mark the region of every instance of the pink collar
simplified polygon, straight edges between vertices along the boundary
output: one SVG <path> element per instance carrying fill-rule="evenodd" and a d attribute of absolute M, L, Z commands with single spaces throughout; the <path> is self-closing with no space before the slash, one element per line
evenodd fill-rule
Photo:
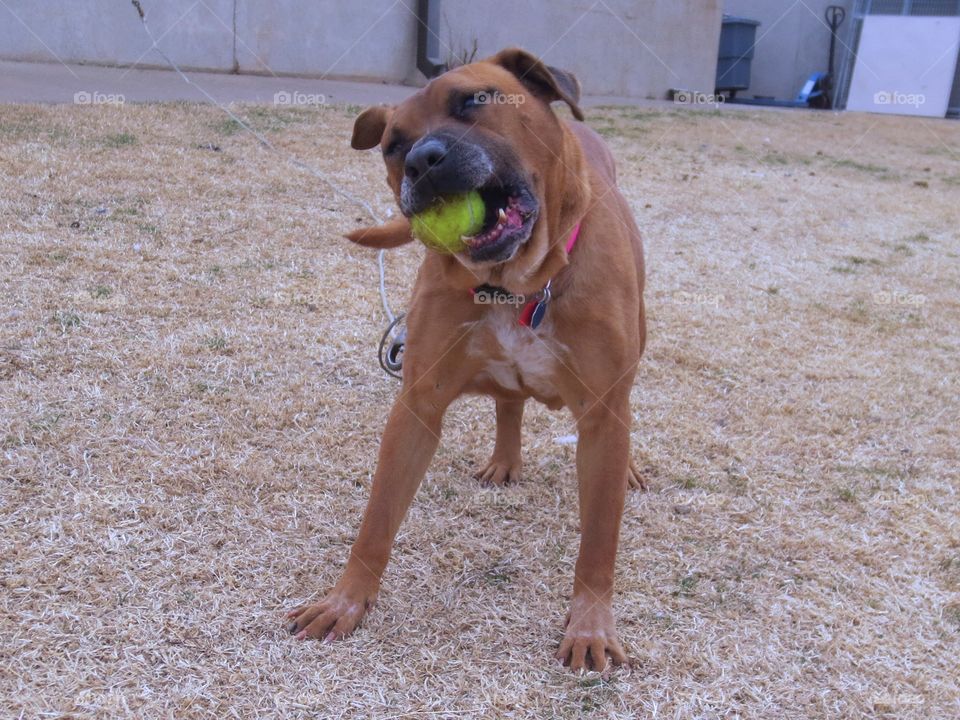
<path fill-rule="evenodd" d="M 535 294 L 531 300 L 525 302 L 521 310 L 518 321 L 520 325 L 536 329 L 542 321 L 548 304 L 551 298 L 552 277 L 543 289 Z M 514 301 L 515 296 L 503 288 L 484 284 L 470 290 L 477 304 L 485 304 L 505 302 L 510 303 Z M 565 250 L 569 254 L 573 249 L 579 238 L 581 223 L 578 222 L 572 231 L 565 246 Z"/>
<path fill-rule="evenodd" d="M 565 249 L 568 254 L 572 251 L 578 239 L 580 232 L 581 227 L 581 223 L 579 221 L 573 229 L 569 238 L 566 244 Z"/>
<path fill-rule="evenodd" d="M 526 303 L 521 311 L 518 321 L 520 325 L 535 329 L 541 324 L 546 311 L 547 305 L 551 298 L 551 291 L 552 277 L 543 289 L 531 300 Z M 582 222 L 578 222 L 572 231 L 565 246 L 567 254 L 571 253 L 579 237 Z"/>

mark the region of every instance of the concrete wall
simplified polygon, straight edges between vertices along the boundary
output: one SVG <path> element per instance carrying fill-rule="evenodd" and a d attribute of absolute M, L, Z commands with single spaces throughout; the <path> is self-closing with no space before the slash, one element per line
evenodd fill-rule
<path fill-rule="evenodd" d="M 195 69 L 377 79 L 399 82 L 409 79 L 415 71 L 416 19 L 402 4 L 387 0 L 365 0 L 353 3 L 324 0 L 141 0 L 150 26 L 164 51 L 185 68 Z M 0 59 L 77 62 L 166 68 L 163 59 L 154 51 L 129 0 L 5 0 L 0 5 Z"/>
<path fill-rule="evenodd" d="M 417 18 L 408 8 L 416 9 L 415 0 L 368 0 L 349 2 L 342 0 L 237 0 L 237 58 L 240 71 L 286 73 L 334 77 L 367 78 L 397 82 L 407 81 L 415 77 Z"/>
<path fill-rule="evenodd" d="M 150 50 L 150 42 L 133 7 L 128 0 L 5 0 L 0 5 L 0 58 L 15 60 L 90 62 L 112 65 L 150 64 L 157 65 L 163 61 Z M 233 22 L 234 0 L 206 0 L 194 5 L 193 0 L 143 0 L 143 6 L 148 10 L 150 26 L 158 38 L 165 33 L 160 45 L 185 67 L 230 70 L 233 65 Z"/>
<path fill-rule="evenodd" d="M 741 94 L 745 96 L 771 96 L 781 99 L 793 99 L 812 72 L 827 70 L 830 33 L 823 15 L 828 5 L 839 5 L 847 11 L 847 17 L 839 32 L 840 40 L 845 39 L 845 32 L 852 17 L 853 0 L 806 0 L 798 4 L 793 0 L 724 0 L 723 9 L 726 14 L 758 20 L 762 23 L 757 29 L 757 41 L 752 67 L 750 88 Z M 835 62 L 841 58 L 842 47 L 838 42 Z"/>
<path fill-rule="evenodd" d="M 441 0 L 443 55 L 453 58 L 476 47 L 481 58 L 509 45 L 519 45 L 578 75 L 587 93 L 662 99 L 671 87 L 705 91 L 713 90 L 722 0 L 591 0 L 519 2 L 512 0 Z M 151 28 L 165 51 L 184 68 L 366 79 L 414 83 L 423 82 L 415 66 L 417 26 L 414 0 L 360 0 L 351 3 L 332 0 L 142 0 Z M 129 0 L 4 0 L 0 5 L 0 59 L 56 61 L 164 67 L 164 61 L 153 51 Z"/>
<path fill-rule="evenodd" d="M 586 93 L 664 99 L 669 88 L 681 88 L 712 93 L 716 69 L 721 11 L 720 0 L 617 0 L 561 2 L 476 2 L 472 0 L 443 0 L 441 11 L 443 30 L 440 34 L 444 50 L 456 57 L 472 49 L 476 40 L 479 57 L 487 56 L 506 46 L 521 46 L 544 58 L 546 62 L 571 71 L 577 75 Z"/>

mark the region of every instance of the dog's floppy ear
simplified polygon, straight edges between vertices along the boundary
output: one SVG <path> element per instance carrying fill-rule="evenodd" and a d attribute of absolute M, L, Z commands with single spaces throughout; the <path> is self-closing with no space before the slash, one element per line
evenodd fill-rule
<path fill-rule="evenodd" d="M 362 246 L 379 249 L 394 248 L 412 241 L 413 239 L 409 220 L 402 216 L 378 226 L 357 229 L 346 234 L 347 239 Z M 394 108 L 387 106 L 373 106 L 363 111 L 355 120 L 351 142 L 351 146 L 356 149 L 370 149 L 379 144 Z"/>
<path fill-rule="evenodd" d="M 358 229 L 346 234 L 347 239 L 362 246 L 379 249 L 385 249 L 394 248 L 407 243 L 413 241 L 409 220 L 402 216 L 387 222 L 382 225 Z"/>
<path fill-rule="evenodd" d="M 488 60 L 493 63 L 500 65 L 512 73 L 532 92 L 549 103 L 558 100 L 564 101 L 570 108 L 576 119 L 583 120 L 584 116 L 579 106 L 580 96 L 580 83 L 572 73 L 546 65 L 535 56 L 528 52 L 518 48 L 509 48 L 501 51 Z"/>
<path fill-rule="evenodd" d="M 355 149 L 366 150 L 374 147 L 380 143 L 384 130 L 394 108 L 387 106 L 373 106 L 363 111 L 355 120 L 351 142 L 351 146 Z"/>

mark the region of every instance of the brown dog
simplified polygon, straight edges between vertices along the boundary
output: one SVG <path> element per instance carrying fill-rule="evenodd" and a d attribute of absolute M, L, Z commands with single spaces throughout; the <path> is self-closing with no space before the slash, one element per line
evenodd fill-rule
<path fill-rule="evenodd" d="M 347 237 L 368 247 L 394 247 L 412 240 L 409 219 L 444 196 L 478 189 L 488 209 L 484 227 L 457 255 L 428 252 L 420 268 L 408 312 L 402 388 L 387 421 L 369 502 L 342 578 L 322 600 L 291 611 L 288 629 L 300 638 L 339 639 L 354 630 L 376 597 L 396 534 L 437 447 L 445 408 L 464 392 L 491 395 L 496 401 L 497 430 L 493 456 L 477 477 L 498 484 L 520 478 L 521 422 L 525 399 L 532 397 L 553 409 L 570 408 L 578 426 L 577 466 L 581 522 L 581 540 L 567 625 L 557 656 L 575 669 L 605 667 L 607 653 L 619 664 L 628 660 L 616 634 L 611 603 L 619 528 L 626 488 L 642 484 L 630 460 L 630 391 L 645 341 L 643 253 L 639 234 L 625 199 L 617 189 L 613 158 L 598 135 L 583 125 L 559 120 L 548 103 L 562 99 L 580 120 L 578 80 L 519 49 L 507 49 L 489 59 L 449 71 L 396 107 L 369 107 L 356 120 L 351 145 L 359 150 L 381 145 L 391 187 L 404 216 L 382 226 L 353 232 Z M 567 246 L 578 231 L 579 239 L 568 253 Z"/>

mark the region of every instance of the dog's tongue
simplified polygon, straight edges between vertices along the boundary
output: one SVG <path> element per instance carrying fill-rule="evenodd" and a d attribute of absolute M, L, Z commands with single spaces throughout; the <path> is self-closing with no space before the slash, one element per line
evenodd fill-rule
<path fill-rule="evenodd" d="M 488 230 L 471 237 L 465 235 L 461 240 L 472 249 L 477 249 L 495 243 L 501 236 L 506 229 L 514 229 L 522 226 L 523 220 L 519 207 L 515 200 L 511 198 L 506 209 L 499 209 L 497 221 L 494 226 Z"/>

